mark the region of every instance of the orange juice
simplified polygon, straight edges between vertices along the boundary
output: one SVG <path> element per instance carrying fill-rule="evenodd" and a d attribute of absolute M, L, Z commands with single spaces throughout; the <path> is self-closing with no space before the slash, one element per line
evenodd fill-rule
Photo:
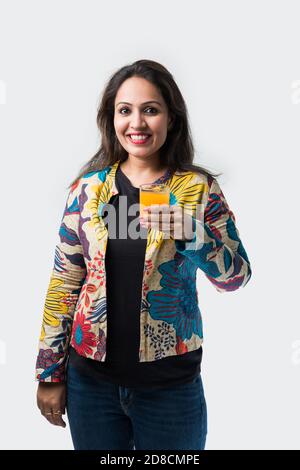
<path fill-rule="evenodd" d="M 148 206 L 155 204 L 169 204 L 170 195 L 169 186 L 162 184 L 145 184 L 140 186 L 140 215 L 143 216 L 143 207 Z"/>

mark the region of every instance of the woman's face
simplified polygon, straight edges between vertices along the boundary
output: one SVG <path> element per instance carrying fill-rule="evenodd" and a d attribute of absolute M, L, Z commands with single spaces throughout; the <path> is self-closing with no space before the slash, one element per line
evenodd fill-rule
<path fill-rule="evenodd" d="M 159 155 L 158 150 L 164 143 L 167 137 L 168 125 L 170 120 L 168 110 L 165 102 L 158 89 L 151 83 L 144 78 L 136 77 L 131 77 L 123 82 L 116 95 L 114 113 L 114 125 L 117 137 L 123 148 L 131 155 L 137 157 L 146 158 L 150 156 Z M 134 139 L 134 134 L 140 134 L 141 136 Z M 148 137 L 144 139 L 143 135 Z"/>

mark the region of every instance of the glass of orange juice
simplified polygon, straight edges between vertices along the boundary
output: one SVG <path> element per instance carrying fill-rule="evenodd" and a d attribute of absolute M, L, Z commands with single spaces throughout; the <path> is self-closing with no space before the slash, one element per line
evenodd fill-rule
<path fill-rule="evenodd" d="M 149 206 L 155 204 L 168 204 L 169 206 L 170 200 L 170 187 L 165 184 L 157 184 L 154 183 L 150 184 L 144 184 L 140 185 L 140 216 L 143 217 L 143 207 Z"/>

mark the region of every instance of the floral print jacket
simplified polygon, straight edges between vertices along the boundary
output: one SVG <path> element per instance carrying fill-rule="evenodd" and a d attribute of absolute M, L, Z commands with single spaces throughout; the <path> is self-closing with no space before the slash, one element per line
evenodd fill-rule
<path fill-rule="evenodd" d="M 196 272 L 199 267 L 219 293 L 230 292 L 246 285 L 252 274 L 249 260 L 236 227 L 235 218 L 227 203 L 217 180 L 213 177 L 189 171 L 177 171 L 166 182 L 170 188 L 170 205 L 177 204 L 192 216 L 194 233 L 194 238 L 192 242 L 166 237 L 164 232 L 149 228 L 147 234 L 147 240 L 141 289 L 139 361 L 153 361 L 164 357 L 184 354 L 199 348 L 203 341 L 202 317 L 198 304 L 198 292 L 196 286 Z M 101 216 L 101 210 L 118 191 L 115 182 L 115 176 L 120 160 L 100 171 L 90 172 L 79 179 L 70 189 L 59 231 L 59 241 L 55 248 L 54 264 L 46 296 L 36 364 L 36 380 L 46 382 L 64 382 L 69 343 L 73 346 L 80 355 L 99 361 L 105 361 L 107 330 L 105 254 L 107 244 L 108 232 Z"/>

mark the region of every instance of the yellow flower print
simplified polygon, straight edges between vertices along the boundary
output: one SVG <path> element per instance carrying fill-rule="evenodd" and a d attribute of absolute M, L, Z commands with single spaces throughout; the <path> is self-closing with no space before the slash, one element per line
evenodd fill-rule
<path fill-rule="evenodd" d="M 55 327 L 57 327 L 60 325 L 60 321 L 56 315 L 63 315 L 68 313 L 68 305 L 64 300 L 69 294 L 59 289 L 64 283 L 64 281 L 58 278 L 52 277 L 50 283 L 46 297 L 44 309 L 43 322 L 48 325 Z"/>
<path fill-rule="evenodd" d="M 94 228 L 96 232 L 97 238 L 100 241 L 106 237 L 104 241 L 104 249 L 107 243 L 107 237 L 108 233 L 102 218 L 99 214 L 99 210 L 106 204 L 108 203 L 112 195 L 116 193 L 115 178 L 116 170 L 118 166 L 118 162 L 112 165 L 111 170 L 106 175 L 105 181 L 97 185 L 93 185 L 91 188 L 93 195 L 90 202 L 87 207 L 91 212 L 92 215 L 91 220 L 91 224 Z"/>
<path fill-rule="evenodd" d="M 91 212 L 91 224 L 95 229 L 97 237 L 99 241 L 106 235 L 106 228 L 104 223 L 102 217 L 99 216 L 98 209 L 99 205 L 104 203 L 105 199 L 104 195 L 105 193 L 107 198 L 107 184 L 105 188 L 105 182 L 104 185 L 93 185 L 91 189 L 93 196 L 90 201 L 87 207 Z"/>
<path fill-rule="evenodd" d="M 169 184 L 170 188 L 170 205 L 177 205 L 183 208 L 187 212 L 194 216 L 196 212 L 197 204 L 200 204 L 205 193 L 208 193 L 209 189 L 207 184 L 203 182 L 199 182 L 199 177 L 192 173 L 188 173 L 185 175 L 176 175 L 176 172 L 172 178 Z"/>

